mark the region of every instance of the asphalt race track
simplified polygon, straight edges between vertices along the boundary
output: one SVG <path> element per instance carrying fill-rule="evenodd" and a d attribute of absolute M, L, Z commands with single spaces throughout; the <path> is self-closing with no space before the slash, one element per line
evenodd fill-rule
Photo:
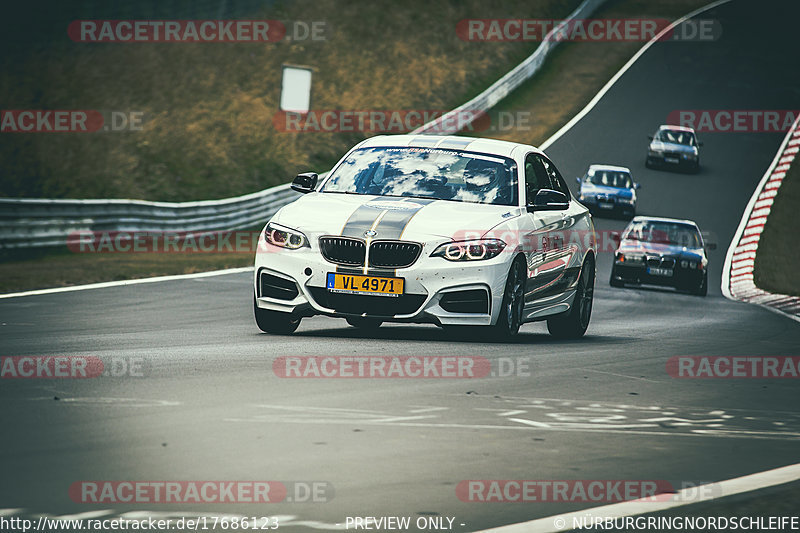
<path fill-rule="evenodd" d="M 723 258 L 745 205 L 779 145 L 783 133 L 718 133 L 702 135 L 702 171 L 696 175 L 644 169 L 647 138 L 673 109 L 797 109 L 799 82 L 786 60 L 797 18 L 741 1 L 719 7 L 705 16 L 719 19 L 724 31 L 719 41 L 700 43 L 657 42 L 619 81 L 583 120 L 547 150 L 571 183 L 591 162 L 628 165 L 641 185 L 639 213 L 690 218 L 716 237 L 718 248 L 710 254 L 709 297 L 701 298 L 659 289 L 613 289 L 608 286 L 611 252 L 601 254 L 592 324 L 583 341 L 553 341 L 542 323 L 526 325 L 515 342 L 497 345 L 449 334 L 431 326 L 387 325 L 371 339 L 335 318 L 305 319 L 293 337 L 260 335 L 252 320 L 250 273 L 9 299 L 0 301 L 3 355 L 87 355 L 143 362 L 142 376 L 77 380 L 5 380 L 1 381 L 0 500 L 17 515 L 63 515 L 107 510 L 112 517 L 132 510 L 175 514 L 223 512 L 250 516 L 279 515 L 290 530 L 333 529 L 348 516 L 455 516 L 454 530 L 470 531 L 586 508 L 590 503 L 469 503 L 458 499 L 455 486 L 464 479 L 600 479 L 669 480 L 674 486 L 727 479 L 797 462 L 800 445 L 800 409 L 794 380 L 678 380 L 665 373 L 666 359 L 678 355 L 799 356 L 800 328 L 795 322 L 757 307 L 725 300 L 719 290 Z M 97 505 L 72 503 L 67 489 L 79 480 L 241 480 L 324 481 L 333 486 L 333 498 L 325 503 L 284 502 L 267 505 Z M 272 359 L 282 355 L 413 355 L 477 355 L 497 361 L 528 361 L 530 375 L 476 379 L 280 379 L 272 373 Z M 598 230 L 621 229 L 625 221 L 597 219 Z"/>

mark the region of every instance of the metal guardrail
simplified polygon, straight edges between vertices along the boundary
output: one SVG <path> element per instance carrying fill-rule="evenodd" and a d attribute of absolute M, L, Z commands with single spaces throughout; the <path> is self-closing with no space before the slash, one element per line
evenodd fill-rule
<path fill-rule="evenodd" d="M 296 199 L 297 195 L 287 184 L 246 195 L 227 199 L 179 203 L 108 199 L 79 200 L 69 199 L 20 199 L 0 198 L 0 249 L 66 246 L 68 237 L 76 232 L 150 231 L 195 232 L 227 231 L 251 227 L 264 222 L 280 208 Z M 532 54 L 474 99 L 411 132 L 417 134 L 433 133 L 440 134 L 458 133 L 444 129 L 443 124 L 459 122 L 463 125 L 491 108 L 538 71 L 547 56 L 559 42 L 548 38 L 570 20 L 588 16 L 606 0 L 585 0 L 563 23 L 554 28 Z M 459 121 L 448 120 L 459 113 Z"/>
<path fill-rule="evenodd" d="M 47 199 L 0 199 L 0 248 L 27 248 L 57 246 L 65 246 L 70 235 L 76 232 L 143 232 L 147 231 L 190 232 L 223 231 L 247 228 L 263 223 L 281 207 L 300 196 L 286 184 L 243 196 L 218 200 L 176 203 L 110 199 L 91 200 Z"/>
<path fill-rule="evenodd" d="M 549 54 L 561 41 L 551 38 L 554 34 L 562 29 L 571 20 L 587 17 L 607 0 L 584 0 L 569 16 L 551 30 L 532 54 L 514 68 L 477 96 L 466 103 L 423 125 L 411 132 L 415 134 L 424 134 L 429 133 L 439 135 L 453 134 L 459 132 L 452 125 L 464 126 L 470 124 L 484 113 L 492 108 L 515 89 L 534 75 L 541 67 L 544 61 Z"/>

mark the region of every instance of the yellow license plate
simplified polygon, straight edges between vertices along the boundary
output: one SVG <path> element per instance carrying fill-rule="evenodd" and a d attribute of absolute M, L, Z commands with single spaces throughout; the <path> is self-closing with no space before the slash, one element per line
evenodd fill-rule
<path fill-rule="evenodd" d="M 327 288 L 330 292 L 334 292 L 356 294 L 365 294 L 395 297 L 403 294 L 404 284 L 404 278 L 399 278 L 368 276 L 333 273 L 327 273 Z"/>

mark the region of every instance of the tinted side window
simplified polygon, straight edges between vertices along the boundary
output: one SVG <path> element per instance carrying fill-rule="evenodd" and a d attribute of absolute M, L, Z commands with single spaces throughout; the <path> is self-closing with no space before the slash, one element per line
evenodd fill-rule
<path fill-rule="evenodd" d="M 540 158 L 537 154 L 528 154 L 525 161 L 526 204 L 532 203 L 537 191 L 546 188 L 551 188 L 550 178 Z"/>
<path fill-rule="evenodd" d="M 546 158 L 542 157 L 540 158 L 549 178 L 550 188 L 563 193 L 569 196 L 570 194 L 565 182 L 553 163 Z"/>

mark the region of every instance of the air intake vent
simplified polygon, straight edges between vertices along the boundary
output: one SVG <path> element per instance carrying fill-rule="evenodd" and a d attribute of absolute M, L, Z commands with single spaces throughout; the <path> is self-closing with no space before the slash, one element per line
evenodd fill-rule
<path fill-rule="evenodd" d="M 292 300 L 297 297 L 299 293 L 297 286 L 293 281 L 264 272 L 260 274 L 260 296 L 283 300 Z"/>

